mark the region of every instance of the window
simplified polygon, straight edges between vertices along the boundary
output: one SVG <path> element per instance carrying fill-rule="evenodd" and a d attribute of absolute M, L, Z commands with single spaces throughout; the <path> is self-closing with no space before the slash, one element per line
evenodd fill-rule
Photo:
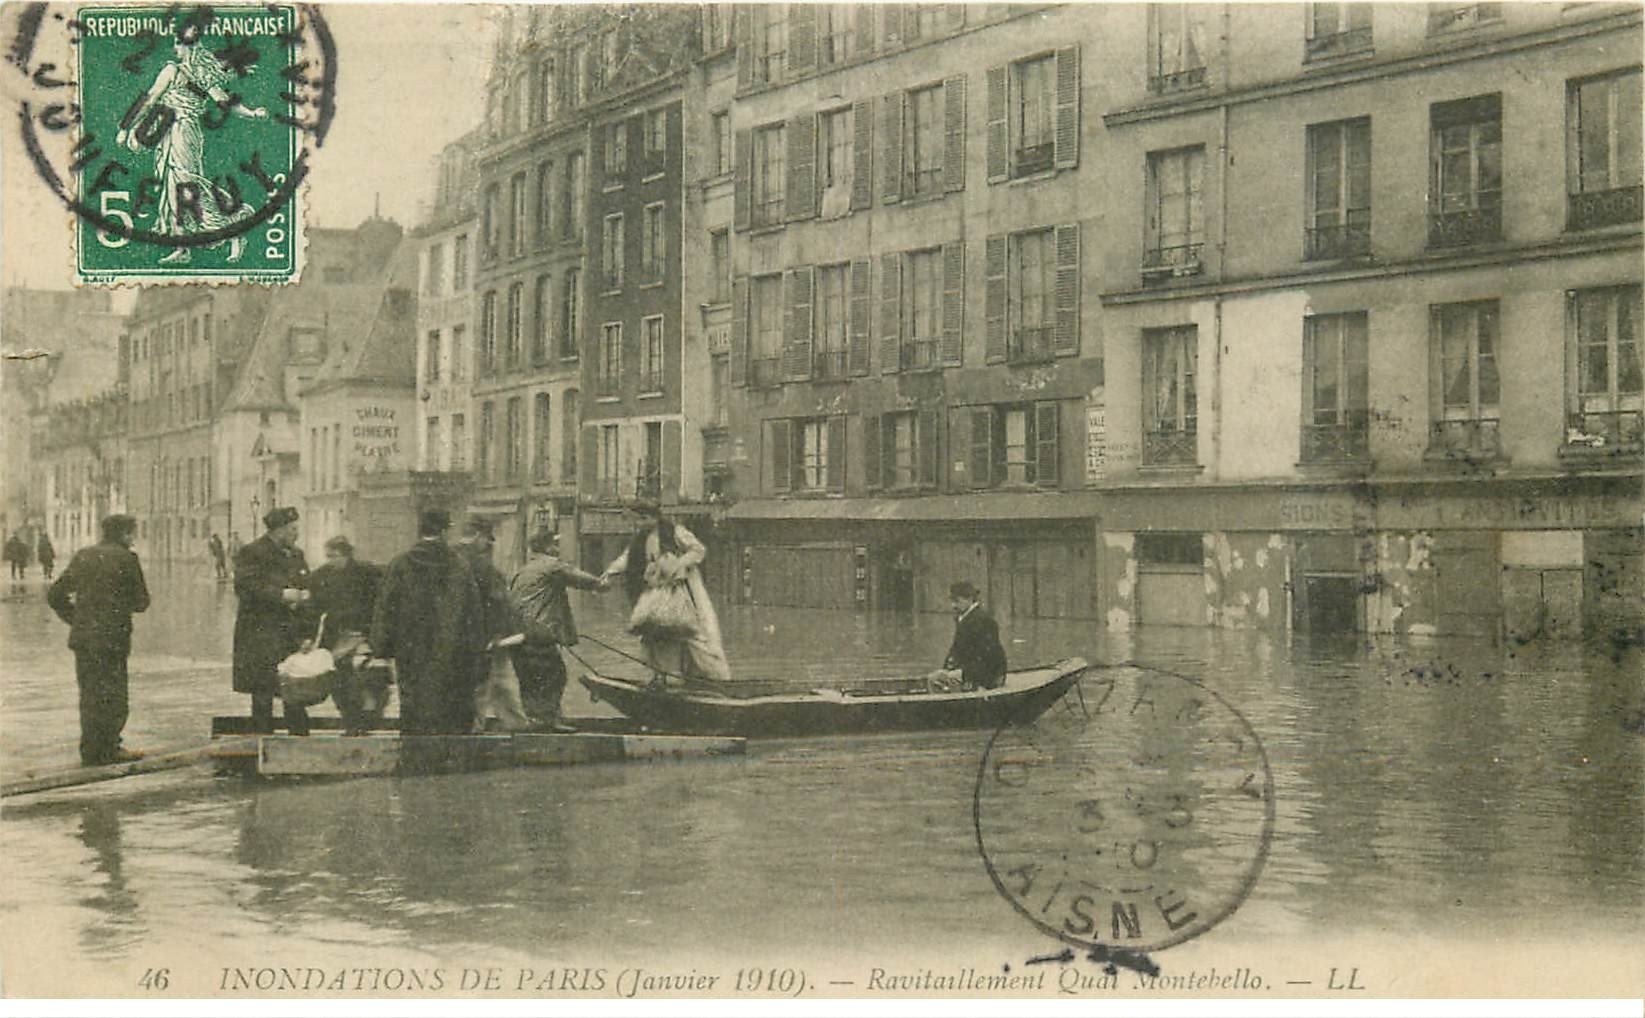
<path fill-rule="evenodd" d="M 607 124 L 605 131 L 603 154 L 603 166 L 605 177 L 609 181 L 626 173 L 627 167 L 628 124 L 626 120 L 618 123 Z"/>
<path fill-rule="evenodd" d="M 495 371 L 497 360 L 496 330 L 497 326 L 497 295 L 495 291 L 487 291 L 482 298 L 481 317 L 481 352 L 480 374 L 485 375 Z"/>
<path fill-rule="evenodd" d="M 467 234 L 457 235 L 453 242 L 453 290 L 459 292 L 468 289 L 468 263 L 469 239 Z"/>
<path fill-rule="evenodd" d="M 1032 403 L 971 407 L 961 412 L 969 418 L 967 467 L 970 485 L 977 488 L 1016 485 L 1055 487 L 1059 482 L 1060 428 L 1058 404 L 1052 400 Z"/>
<path fill-rule="evenodd" d="M 579 357 L 580 345 L 580 278 L 579 271 L 575 269 L 568 269 L 565 275 L 561 303 L 560 356 L 564 359 L 573 359 Z"/>
<path fill-rule="evenodd" d="M 1440 456 L 1494 457 L 1498 452 L 1500 385 L 1498 366 L 1499 326 L 1498 302 L 1490 301 L 1437 305 L 1431 309 L 1432 380 L 1435 388 L 1431 451 Z"/>
<path fill-rule="evenodd" d="M 551 294 L 551 281 L 549 275 L 540 275 L 535 279 L 533 303 L 533 327 L 531 350 L 531 363 L 536 364 L 544 363 L 548 358 L 550 347 L 550 328 L 554 313 Z"/>
<path fill-rule="evenodd" d="M 424 451 L 423 470 L 441 470 L 441 420 L 437 415 L 426 418 L 425 446 Z"/>
<path fill-rule="evenodd" d="M 711 356 L 711 402 L 709 423 L 711 427 L 725 428 L 729 422 L 729 354 L 720 353 Z"/>
<path fill-rule="evenodd" d="M 1145 466 L 1189 465 L 1197 463 L 1197 407 L 1196 380 L 1198 347 L 1197 326 L 1189 325 L 1143 331 L 1143 382 L 1144 426 L 1142 462 Z"/>
<path fill-rule="evenodd" d="M 711 272 L 710 287 L 711 301 L 716 304 L 724 304 L 730 300 L 730 278 L 731 274 L 730 235 L 727 229 L 719 229 L 711 232 L 710 237 Z"/>
<path fill-rule="evenodd" d="M 705 53 L 713 53 L 727 48 L 731 41 L 731 27 L 733 8 L 710 3 L 701 5 L 703 46 Z"/>
<path fill-rule="evenodd" d="M 442 355 L 440 330 L 436 329 L 427 333 L 424 363 L 424 376 L 427 382 L 432 383 L 439 382 L 441 377 L 441 361 Z"/>
<path fill-rule="evenodd" d="M 752 19 L 753 59 L 752 73 L 756 82 L 776 83 L 784 79 L 787 40 L 787 11 L 780 4 L 763 4 L 749 8 Z"/>
<path fill-rule="evenodd" d="M 642 318 L 642 340 L 640 354 L 640 373 L 639 392 L 644 393 L 659 393 L 663 391 L 664 381 L 664 318 L 660 315 Z"/>
<path fill-rule="evenodd" d="M 641 273 L 646 282 L 661 282 L 664 273 L 666 236 L 664 221 L 664 203 L 652 203 L 643 208 L 642 228 Z"/>
<path fill-rule="evenodd" d="M 1567 386 L 1568 398 L 1567 447 L 1614 454 L 1628 450 L 1637 456 L 1645 439 L 1641 351 L 1639 328 L 1641 317 L 1641 286 L 1635 285 L 1576 291 L 1570 295 L 1570 335 L 1576 351 L 1568 359 L 1574 376 Z"/>
<path fill-rule="evenodd" d="M 1048 228 L 1014 235 L 1011 239 L 1009 273 L 1010 298 L 1007 361 L 1014 363 L 1027 363 L 1052 359 L 1054 355 L 1053 341 L 1056 316 L 1054 230 Z"/>
<path fill-rule="evenodd" d="M 1437 248 L 1500 239 L 1502 193 L 1500 96 L 1496 94 L 1431 105 L 1431 160 L 1429 245 Z"/>
<path fill-rule="evenodd" d="M 667 146 L 667 109 L 656 109 L 645 113 L 643 121 L 644 145 L 647 161 L 654 164 L 666 158 Z"/>
<path fill-rule="evenodd" d="M 1053 167 L 1055 154 L 1056 87 L 1056 57 L 1048 54 L 1034 59 L 1021 61 L 1013 66 L 1014 82 L 1014 98 L 1010 128 L 1015 142 L 1012 161 L 1013 175 L 1018 176 L 1039 172 Z"/>
<path fill-rule="evenodd" d="M 623 473 L 620 452 L 619 429 L 617 425 L 603 425 L 598 428 L 597 465 L 597 473 L 599 493 L 602 497 L 613 498 L 621 494 L 620 479 Z"/>
<path fill-rule="evenodd" d="M 780 355 L 783 344 L 783 309 L 781 299 L 781 274 L 771 274 L 753 278 L 751 306 L 750 337 L 751 352 L 750 383 L 757 387 L 776 385 L 779 381 Z"/>
<path fill-rule="evenodd" d="M 493 402 L 488 401 L 482 404 L 475 461 L 477 479 L 482 483 L 488 483 L 494 479 L 492 472 L 494 468 L 493 448 L 495 421 L 495 408 Z"/>
<path fill-rule="evenodd" d="M 663 453 L 662 448 L 662 424 L 658 422 L 645 422 L 644 427 L 644 456 L 640 463 L 636 481 L 636 493 L 642 497 L 655 499 L 660 497 L 661 491 Z"/>
<path fill-rule="evenodd" d="M 934 39 L 940 35 L 944 26 L 944 19 L 949 15 L 945 5 L 921 3 L 905 9 L 905 30 L 909 40 Z"/>
<path fill-rule="evenodd" d="M 944 145 L 943 123 L 944 109 L 942 85 L 938 85 L 907 92 L 904 137 L 904 162 L 908 193 L 915 195 L 935 193 L 943 191 L 943 167 Z"/>
<path fill-rule="evenodd" d="M 452 327 L 450 351 L 450 374 L 452 381 L 457 382 L 466 380 L 468 373 L 467 368 L 468 362 L 466 325 L 459 324 Z"/>
<path fill-rule="evenodd" d="M 1141 532 L 1136 535 L 1135 554 L 1139 565 L 1189 567 L 1196 571 L 1204 568 L 1205 559 L 1203 537 L 1196 533 L 1177 533 Z"/>
<path fill-rule="evenodd" d="M 820 213 L 823 218 L 834 218 L 849 212 L 853 184 L 853 125 L 851 108 L 845 108 L 820 114 L 818 119 L 817 184 L 821 196 Z"/>
<path fill-rule="evenodd" d="M 1366 312 L 1308 316 L 1304 323 L 1303 371 L 1304 375 L 1304 418 L 1301 439 L 1301 460 L 1305 463 L 1352 461 L 1368 456 L 1368 348 Z"/>
<path fill-rule="evenodd" d="M 1501 19 L 1500 3 L 1489 2 L 1485 3 L 1428 3 L 1428 30 L 1430 34 L 1438 34 L 1495 22 Z"/>
<path fill-rule="evenodd" d="M 847 375 L 848 287 L 848 262 L 835 265 L 821 266 L 816 271 L 815 317 L 813 348 L 813 377 L 820 380 L 843 379 Z"/>
<path fill-rule="evenodd" d="M 562 235 L 566 240 L 579 241 L 582 237 L 584 228 L 585 200 L 584 160 L 581 152 L 574 152 L 567 156 L 564 186 L 563 216 L 561 221 Z"/>
<path fill-rule="evenodd" d="M 1145 277 L 1198 273 L 1204 237 L 1204 228 L 1201 195 L 1204 147 L 1196 146 L 1148 154 L 1146 240 L 1143 266 Z"/>
<path fill-rule="evenodd" d="M 1152 92 L 1163 94 L 1197 88 L 1206 84 L 1207 28 L 1205 22 L 1210 6 L 1198 4 L 1151 4 L 1147 7 L 1149 43 L 1149 87 Z"/>
<path fill-rule="evenodd" d="M 889 489 L 931 488 L 936 486 L 938 474 L 936 431 L 937 413 L 928 411 L 909 411 L 864 418 L 866 429 L 865 448 L 869 453 L 866 482 L 869 487 L 883 487 Z"/>
<path fill-rule="evenodd" d="M 1306 259 L 1328 259 L 1367 254 L 1370 249 L 1370 168 L 1371 129 L 1369 117 L 1312 125 L 1307 128 L 1308 190 L 1308 224 L 1304 246 Z"/>
<path fill-rule="evenodd" d="M 510 368 L 517 366 L 520 362 L 522 350 L 522 321 L 523 283 L 516 282 L 511 284 L 507 293 L 506 316 L 506 330 L 504 354 L 504 366 Z"/>
<path fill-rule="evenodd" d="M 444 269 L 443 258 L 443 246 L 439 243 L 430 244 L 427 253 L 424 292 L 432 296 L 436 296 L 440 294 L 442 286 Z"/>
<path fill-rule="evenodd" d="M 1308 20 L 1305 50 L 1305 59 L 1312 60 L 1368 51 L 1372 48 L 1372 5 L 1362 2 L 1321 2 L 1308 4 Z"/>
<path fill-rule="evenodd" d="M 576 43 L 569 48 L 567 56 L 570 72 L 568 76 L 567 101 L 571 107 L 581 107 L 586 100 L 589 75 L 589 47 L 583 43 Z"/>
<path fill-rule="evenodd" d="M 785 127 L 779 124 L 755 130 L 753 136 L 752 197 L 752 221 L 755 226 L 775 225 L 783 221 L 785 198 Z"/>
<path fill-rule="evenodd" d="M 547 244 L 552 236 L 552 218 L 554 206 L 553 169 L 551 162 L 543 162 L 537 168 L 537 182 L 535 237 L 536 243 L 540 246 Z"/>
<path fill-rule="evenodd" d="M 605 216 L 602 237 L 602 265 L 603 287 L 608 291 L 621 289 L 623 283 L 624 255 L 623 216 L 620 212 Z"/>
<path fill-rule="evenodd" d="M 612 322 L 602 325 L 598 363 L 597 388 L 597 396 L 615 396 L 620 392 L 622 363 L 622 322 Z"/>
<path fill-rule="evenodd" d="M 721 176 L 732 172 L 733 144 L 731 130 L 730 116 L 728 111 L 719 111 L 710 114 L 710 143 L 711 147 L 710 156 L 711 176 Z"/>
<path fill-rule="evenodd" d="M 450 466 L 452 470 L 462 470 L 466 468 L 467 462 L 466 418 L 464 413 L 454 413 L 451 418 L 451 437 Z"/>
<path fill-rule="evenodd" d="M 842 416 L 770 420 L 767 425 L 767 475 L 771 490 L 819 493 L 844 491 L 846 418 Z"/>
<path fill-rule="evenodd" d="M 497 185 L 493 183 L 485 188 L 481 212 L 482 256 L 489 259 L 498 253 L 498 232 L 500 228 L 498 217 L 499 190 Z"/>
<path fill-rule="evenodd" d="M 902 344 L 901 366 L 905 371 L 939 367 L 939 350 L 942 333 L 942 310 L 943 280 L 940 248 L 910 252 L 907 257 L 904 279 L 904 320 L 909 327 Z"/>
<path fill-rule="evenodd" d="M 533 402 L 533 440 L 532 479 L 537 482 L 545 482 L 551 479 L 551 401 L 549 393 L 536 393 Z"/>
<path fill-rule="evenodd" d="M 557 98 L 556 87 L 557 68 L 553 60 L 545 60 L 538 65 L 538 91 L 536 116 L 539 123 L 545 123 L 554 116 Z"/>
<path fill-rule="evenodd" d="M 844 62 L 852 57 L 856 18 L 859 10 L 857 4 L 839 3 L 818 4 L 817 11 L 818 56 L 820 64 L 827 66 Z"/>
<path fill-rule="evenodd" d="M 1568 227 L 1574 231 L 1642 220 L 1641 70 L 1635 68 L 1570 83 L 1568 87 L 1569 161 L 1571 167 Z"/>

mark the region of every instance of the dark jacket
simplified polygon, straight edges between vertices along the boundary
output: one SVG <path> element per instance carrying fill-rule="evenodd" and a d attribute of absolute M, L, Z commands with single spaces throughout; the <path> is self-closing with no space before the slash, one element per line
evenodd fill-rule
<path fill-rule="evenodd" d="M 473 662 L 483 651 L 489 635 L 482 628 L 481 594 L 465 558 L 442 540 L 422 540 L 392 561 L 386 569 L 368 640 L 376 657 L 395 659 L 399 683 L 406 688 L 432 691 L 456 684 L 472 689 L 478 677 Z"/>
<path fill-rule="evenodd" d="M 123 657 L 129 654 L 132 628 L 131 615 L 145 611 L 151 602 L 137 554 L 117 542 L 104 542 L 75 553 L 67 567 L 48 589 L 47 601 L 53 611 L 71 627 L 68 646 L 79 653 L 92 653 Z"/>
<path fill-rule="evenodd" d="M 488 638 L 497 638 L 520 632 L 521 623 L 509 594 L 509 582 L 494 564 L 490 550 L 477 542 L 465 541 L 454 546 L 467 563 L 480 592 L 484 635 Z"/>
<path fill-rule="evenodd" d="M 309 574 L 302 551 L 281 545 L 266 534 L 243 546 L 235 557 L 234 587 L 238 602 L 233 651 L 233 689 L 237 692 L 269 695 L 278 692 L 277 664 L 299 648 L 304 639 L 313 636 L 315 616 L 282 601 L 282 591 L 288 588 L 307 589 Z"/>
<path fill-rule="evenodd" d="M 44 566 L 49 568 L 55 561 L 55 550 L 48 537 L 42 533 L 38 541 L 36 551 L 37 560 Z"/>
<path fill-rule="evenodd" d="M 326 616 L 323 645 L 329 649 L 335 647 L 337 641 L 348 632 L 367 633 L 371 627 L 375 605 L 382 579 L 382 569 L 373 564 L 350 559 L 341 565 L 328 563 L 315 569 L 308 578 L 312 599 L 307 609 L 317 622 L 321 613 Z"/>
<path fill-rule="evenodd" d="M 31 552 L 28 544 L 19 535 L 12 535 L 6 542 L 4 548 L 4 556 L 7 562 L 29 563 L 31 556 Z"/>
<path fill-rule="evenodd" d="M 1000 638 L 997 622 L 978 604 L 957 621 L 954 637 L 944 667 L 959 669 L 966 685 L 984 689 L 995 688 L 1002 684 L 1007 670 L 1007 660 Z"/>
<path fill-rule="evenodd" d="M 539 554 L 531 557 L 510 579 L 508 587 L 515 609 L 525 626 L 528 642 L 540 645 L 554 644 L 573 646 L 579 642 L 567 588 L 593 589 L 599 585 L 599 578 L 583 571 L 553 555 Z"/>

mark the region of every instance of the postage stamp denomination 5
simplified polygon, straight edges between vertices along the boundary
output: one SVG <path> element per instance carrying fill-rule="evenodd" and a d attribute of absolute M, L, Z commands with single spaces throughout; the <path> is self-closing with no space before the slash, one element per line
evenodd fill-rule
<path fill-rule="evenodd" d="M 82 283 L 230 279 L 278 284 L 298 277 L 302 256 L 300 173 L 305 125 L 299 114 L 308 101 L 302 12 L 295 5 L 262 6 L 119 6 L 79 8 L 71 25 L 78 56 L 79 131 L 68 166 L 76 224 L 77 275 Z"/>

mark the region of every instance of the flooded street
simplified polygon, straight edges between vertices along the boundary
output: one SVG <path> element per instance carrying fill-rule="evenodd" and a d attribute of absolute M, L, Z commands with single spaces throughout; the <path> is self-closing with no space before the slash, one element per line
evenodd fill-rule
<path fill-rule="evenodd" d="M 214 955 L 269 965 L 307 957 L 463 959 L 562 959 L 597 950 L 646 957 L 686 945 L 728 953 L 915 942 L 954 944 L 1019 935 L 1027 952 L 1045 942 L 998 897 L 978 858 L 970 808 L 985 732 L 751 742 L 747 759 L 277 785 L 211 776 L 204 769 L 129 779 L 82 791 L 7 801 L 1 825 L 0 948 L 15 969 L 49 958 L 141 974 L 148 959 Z M 1240 710 L 1267 746 L 1278 812 L 1271 855 L 1250 899 L 1207 939 L 1482 934 L 1505 925 L 1552 936 L 1637 929 L 1645 899 L 1645 737 L 1637 731 L 1645 695 L 1641 653 L 1567 644 L 1505 649 L 1471 642 L 1282 644 L 1241 632 L 1161 628 L 1116 637 L 1087 624 L 1003 621 L 1014 666 L 1078 653 L 1107 663 L 1132 660 L 1198 678 Z M 211 714 L 243 712 L 245 700 L 229 692 L 228 664 L 234 600 L 229 588 L 195 575 L 154 571 L 155 608 L 137 620 L 128 744 L 151 751 L 202 743 Z M 724 608 L 732 667 L 753 675 L 889 674 L 929 669 L 940 660 L 953 625 L 947 618 Z M 72 764 L 75 723 L 72 659 L 37 581 L 0 588 L 5 770 Z M 585 630 L 610 642 L 621 627 L 615 600 L 584 603 Z M 579 650 L 595 665 L 624 674 L 622 661 L 586 642 Z M 579 687 L 567 694 L 569 714 L 600 713 Z"/>

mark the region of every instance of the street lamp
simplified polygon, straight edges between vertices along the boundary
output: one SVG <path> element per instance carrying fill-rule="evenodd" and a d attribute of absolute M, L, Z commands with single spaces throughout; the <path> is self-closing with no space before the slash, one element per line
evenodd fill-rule
<path fill-rule="evenodd" d="M 260 499 L 255 493 L 250 500 L 251 515 L 250 532 L 254 537 L 257 532 L 257 527 L 260 516 L 259 510 L 261 503 Z"/>

